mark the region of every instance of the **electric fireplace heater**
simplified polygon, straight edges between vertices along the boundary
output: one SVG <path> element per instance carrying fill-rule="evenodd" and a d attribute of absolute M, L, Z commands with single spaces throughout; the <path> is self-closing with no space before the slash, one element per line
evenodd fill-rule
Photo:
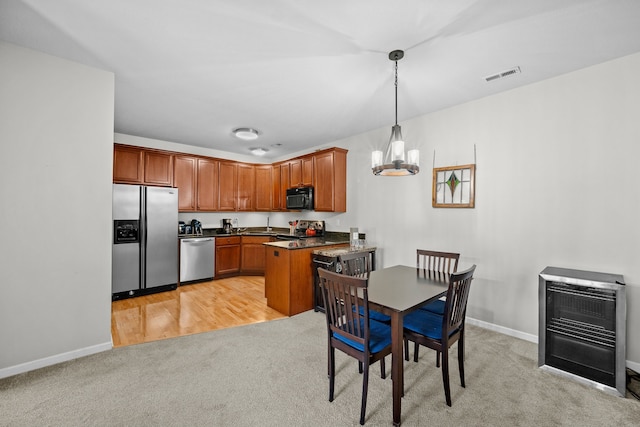
<path fill-rule="evenodd" d="M 538 365 L 546 370 L 573 378 L 613 394 L 625 396 L 626 378 L 625 356 L 626 348 L 625 340 L 626 332 L 626 291 L 622 275 L 601 273 L 552 267 L 547 267 L 539 275 L 539 336 Z"/>

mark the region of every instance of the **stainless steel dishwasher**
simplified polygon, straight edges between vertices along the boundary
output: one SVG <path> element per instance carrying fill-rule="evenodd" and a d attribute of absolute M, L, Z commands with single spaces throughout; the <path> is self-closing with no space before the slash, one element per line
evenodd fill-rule
<path fill-rule="evenodd" d="M 214 269 L 215 238 L 211 237 L 189 237 L 180 239 L 180 284 L 194 283 L 198 281 L 211 280 L 214 276 L 215 267 Z"/>

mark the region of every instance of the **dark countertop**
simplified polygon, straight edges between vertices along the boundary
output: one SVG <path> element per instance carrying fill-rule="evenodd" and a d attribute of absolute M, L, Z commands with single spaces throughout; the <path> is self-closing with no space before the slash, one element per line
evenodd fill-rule
<path fill-rule="evenodd" d="M 319 237 L 311 238 L 291 240 L 282 240 L 271 242 L 262 243 L 264 245 L 273 246 L 284 249 L 292 249 L 290 250 L 309 248 L 327 246 L 337 245 L 344 244 L 348 244 L 348 241 L 340 241 L 328 240 L 325 238 Z"/>
<path fill-rule="evenodd" d="M 321 249 L 314 250 L 312 254 L 325 256 L 330 257 L 337 257 L 344 254 L 348 253 L 369 252 L 375 252 L 377 248 L 374 246 L 365 246 L 356 248 L 350 247 L 329 248 Z"/>

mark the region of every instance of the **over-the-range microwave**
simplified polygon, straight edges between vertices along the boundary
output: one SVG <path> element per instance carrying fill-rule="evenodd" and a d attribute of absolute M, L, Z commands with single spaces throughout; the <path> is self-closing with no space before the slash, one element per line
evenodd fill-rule
<path fill-rule="evenodd" d="M 313 193 L 313 187 L 304 187 L 290 188 L 286 190 L 286 208 L 293 210 L 314 210 Z"/>

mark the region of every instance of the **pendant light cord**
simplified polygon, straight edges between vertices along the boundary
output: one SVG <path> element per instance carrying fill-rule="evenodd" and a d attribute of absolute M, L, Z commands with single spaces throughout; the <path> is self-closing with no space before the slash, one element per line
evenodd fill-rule
<path fill-rule="evenodd" d="M 395 125 L 399 124 L 398 123 L 398 118 L 397 120 L 398 114 L 398 104 L 397 100 L 398 96 L 398 62 L 399 61 L 395 60 Z"/>

